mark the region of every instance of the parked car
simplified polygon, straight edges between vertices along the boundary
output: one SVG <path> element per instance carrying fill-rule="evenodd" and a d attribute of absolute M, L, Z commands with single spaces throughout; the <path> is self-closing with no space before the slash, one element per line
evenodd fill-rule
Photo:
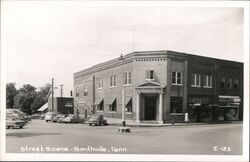
<path fill-rule="evenodd" d="M 29 117 L 26 113 L 25 113 L 21 111 L 18 109 L 6 109 L 6 113 L 7 115 L 10 114 L 8 115 L 14 114 L 18 115 L 21 120 L 25 120 L 26 122 L 31 121 L 30 115 Z"/>
<path fill-rule="evenodd" d="M 57 115 L 53 117 L 52 121 L 55 122 L 62 122 L 63 120 L 67 115 L 63 114 L 57 114 Z"/>
<path fill-rule="evenodd" d="M 45 116 L 45 120 L 46 122 L 51 121 L 52 121 L 53 117 L 56 116 L 56 113 L 52 112 L 47 112 Z"/>
<path fill-rule="evenodd" d="M 70 114 L 62 120 L 63 122 L 67 124 L 68 123 L 84 123 L 84 119 L 80 118 L 79 115 L 76 115 Z"/>
<path fill-rule="evenodd" d="M 91 116 L 88 121 L 90 126 L 93 124 L 96 125 L 100 125 L 98 126 L 103 125 L 107 125 L 108 124 L 106 119 L 104 119 L 103 115 L 99 115 L 95 114 Z"/>
<path fill-rule="evenodd" d="M 41 117 L 41 115 L 36 113 L 29 116 L 31 117 L 29 118 L 34 119 L 40 119 Z"/>
<path fill-rule="evenodd" d="M 13 117 L 8 116 L 7 118 L 6 116 L 6 128 L 8 128 L 8 129 L 17 127 L 20 128 L 24 128 L 22 127 L 26 125 L 26 122 L 25 121 L 18 118 L 19 117 L 11 116 Z"/>

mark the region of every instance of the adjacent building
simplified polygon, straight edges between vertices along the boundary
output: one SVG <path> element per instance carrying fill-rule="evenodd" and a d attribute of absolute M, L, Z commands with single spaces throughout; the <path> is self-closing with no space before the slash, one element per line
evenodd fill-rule
<path fill-rule="evenodd" d="M 74 112 L 74 106 L 73 97 L 55 97 L 53 98 L 53 102 L 52 101 L 52 97 L 50 97 L 49 96 L 47 105 L 48 107 L 48 112 L 54 112 L 58 114 L 73 114 Z M 55 103 L 53 105 L 52 107 L 52 103 Z"/>
<path fill-rule="evenodd" d="M 212 58 L 171 51 L 144 51 L 140 52 L 134 52 L 120 57 L 94 66 L 78 72 L 74 74 L 74 112 L 87 116 L 93 114 L 100 114 L 109 119 L 122 119 L 122 105 L 125 105 L 125 119 L 135 123 L 146 122 L 162 123 L 173 122 L 183 122 L 185 113 L 187 112 L 191 121 L 196 122 L 242 120 L 243 116 L 243 63 Z"/>

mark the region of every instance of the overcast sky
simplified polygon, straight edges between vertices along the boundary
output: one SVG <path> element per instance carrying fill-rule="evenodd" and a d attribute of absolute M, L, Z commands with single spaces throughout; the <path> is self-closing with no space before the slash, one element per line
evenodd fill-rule
<path fill-rule="evenodd" d="M 72 2 L 72 5 L 62 5 L 64 0 L 52 5 L 49 1 L 37 4 L 30 1 L 25 2 L 11 1 L 3 3 L 3 10 L 4 38 L 7 57 L 7 82 L 16 82 L 17 87 L 28 83 L 40 88 L 46 83 L 51 82 L 51 78 L 55 77 L 55 85 L 64 84 L 65 89 L 64 94 L 69 96 L 69 90 L 73 88 L 73 73 L 84 69 L 101 62 L 118 57 L 122 54 L 127 54 L 134 51 L 159 50 L 171 50 L 224 59 L 239 61 L 243 62 L 243 9 L 239 8 L 186 8 L 180 7 L 176 8 L 158 7 L 116 7 L 112 6 L 100 7 L 90 7 L 78 6 Z"/>

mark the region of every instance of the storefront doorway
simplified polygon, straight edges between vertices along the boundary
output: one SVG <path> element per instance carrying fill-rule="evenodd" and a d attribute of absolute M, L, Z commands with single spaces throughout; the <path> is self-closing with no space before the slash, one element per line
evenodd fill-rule
<path fill-rule="evenodd" d="M 144 97 L 145 105 L 144 103 L 145 107 L 145 120 L 156 120 L 156 114 L 157 100 L 157 96 L 146 96 Z"/>

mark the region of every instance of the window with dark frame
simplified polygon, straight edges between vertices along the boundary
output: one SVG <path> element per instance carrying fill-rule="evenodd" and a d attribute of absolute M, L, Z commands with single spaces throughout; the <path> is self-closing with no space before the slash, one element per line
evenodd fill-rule
<path fill-rule="evenodd" d="M 80 89 L 76 88 L 75 96 L 78 97 L 79 97 L 79 90 Z"/>
<path fill-rule="evenodd" d="M 182 104 L 183 100 L 182 102 L 182 97 L 171 97 L 170 106 L 170 113 L 182 113 L 183 112 L 182 109 Z"/>
<path fill-rule="evenodd" d="M 230 89 L 232 88 L 232 78 L 228 78 L 227 81 L 227 88 Z"/>
<path fill-rule="evenodd" d="M 204 87 L 208 87 L 212 88 L 212 75 L 206 75 L 208 74 L 204 75 Z"/>
<path fill-rule="evenodd" d="M 103 79 L 102 78 L 98 78 L 97 80 L 97 84 L 99 89 L 103 88 Z"/>
<path fill-rule="evenodd" d="M 116 76 L 114 75 L 112 76 L 110 76 L 110 85 L 111 87 L 116 86 Z"/>
<path fill-rule="evenodd" d="M 221 78 L 220 86 L 221 88 L 225 88 L 225 84 L 226 80 L 225 78 Z"/>
<path fill-rule="evenodd" d="M 193 73 L 192 76 L 191 86 L 194 87 L 200 87 L 201 85 L 201 75 L 196 73 Z"/>
<path fill-rule="evenodd" d="M 131 73 L 130 72 L 126 72 L 125 74 L 124 72 L 124 85 L 130 85 L 131 83 Z"/>
<path fill-rule="evenodd" d="M 154 70 L 147 70 L 146 73 L 146 79 L 152 80 L 156 78 L 154 78 L 155 73 Z"/>
<path fill-rule="evenodd" d="M 234 89 L 237 89 L 238 87 L 238 83 L 239 83 L 238 79 L 234 79 Z"/>
<path fill-rule="evenodd" d="M 84 94 L 83 92 L 84 96 L 88 96 L 88 87 L 86 85 L 84 88 Z"/>
<path fill-rule="evenodd" d="M 175 85 L 182 85 L 182 72 L 172 72 L 172 84 Z"/>

